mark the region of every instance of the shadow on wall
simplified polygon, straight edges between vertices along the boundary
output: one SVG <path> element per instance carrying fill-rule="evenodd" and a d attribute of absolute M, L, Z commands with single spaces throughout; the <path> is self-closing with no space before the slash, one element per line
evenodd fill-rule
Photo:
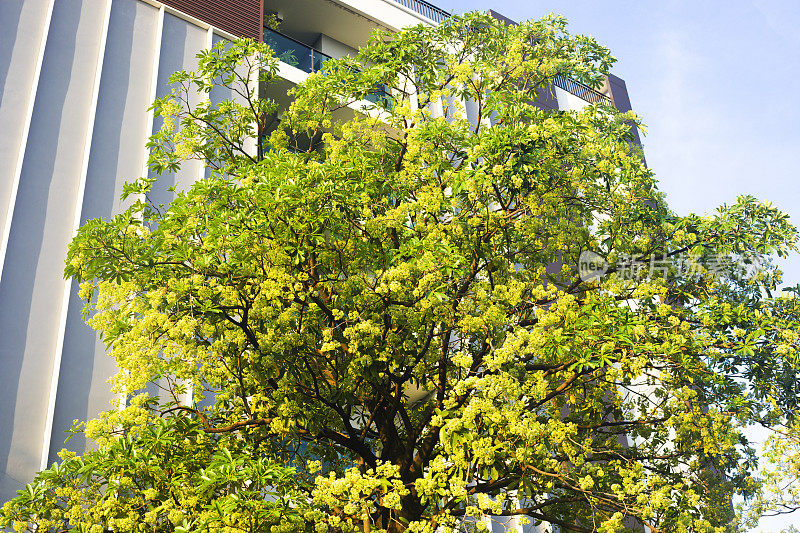
<path fill-rule="evenodd" d="M 162 50 L 159 64 L 156 95 L 160 98 L 170 93 L 172 88 L 167 82 L 170 75 L 179 70 L 184 69 L 192 70 L 196 68 L 196 53 L 205 48 L 207 31 L 190 25 L 170 14 L 165 14 L 162 38 Z M 153 203 L 167 206 L 176 195 L 168 189 L 174 186 L 176 190 L 181 190 L 198 179 L 201 168 L 199 161 L 184 162 L 182 169 L 175 173 L 166 172 L 160 176 L 150 171 L 149 176 L 158 179 L 148 196 Z M 163 391 L 157 384 L 149 384 L 146 390 L 151 396 L 163 396 Z M 158 131 L 164 122 L 161 118 L 155 117 L 153 131 Z M 196 104 L 199 100 L 199 96 L 191 103 Z"/>
<path fill-rule="evenodd" d="M 196 65 L 196 53 L 205 47 L 206 31 L 199 28 L 190 26 L 180 19 L 167 13 L 164 18 L 164 24 L 162 36 L 162 49 L 159 65 L 158 74 L 157 97 L 162 97 L 170 93 L 172 88 L 167 82 L 170 75 L 181 69 L 193 70 Z M 199 175 L 200 171 L 199 163 L 194 161 L 184 163 L 180 171 L 173 173 L 166 172 L 162 175 L 158 176 L 151 172 L 149 176 L 158 178 L 149 196 L 156 205 L 161 204 L 168 205 L 174 197 L 174 193 L 168 190 L 174 186 L 177 190 L 195 181 Z M 153 131 L 158 131 L 164 122 L 157 116 L 154 121 Z"/>
<path fill-rule="evenodd" d="M 0 20 L 4 21 L 3 26 L 3 32 L 0 32 L 0 105 L 2 105 L 4 90 L 10 68 L 11 60 L 17 33 L 20 26 L 20 19 L 22 11 L 22 0 L 4 0 L 0 2 Z"/>
<path fill-rule="evenodd" d="M 39 467 L 41 444 L 26 442 L 20 444 L 11 459 L 10 454 L 14 437 L 26 433 L 20 439 L 32 434 L 43 434 L 43 413 L 47 410 L 48 395 L 40 391 L 49 391 L 52 354 L 36 348 L 49 344 L 48 331 L 35 330 L 37 324 L 53 322 L 31 314 L 39 312 L 34 306 L 34 289 L 38 271 L 42 267 L 40 255 L 50 244 L 52 236 L 46 235 L 45 228 L 52 186 L 58 181 L 54 173 L 65 113 L 65 106 L 76 50 L 76 34 L 82 6 L 75 2 L 56 2 L 47 43 L 23 165 L 6 256 L 14 259 L 5 262 L 0 291 L 0 359 L 2 366 L 0 377 L 0 428 L 14 428 L 14 432 L 0 432 L 0 471 L 17 480 L 28 476 Z M 48 292 L 48 304 L 57 314 L 61 295 L 59 283 L 51 287 L 37 285 L 36 290 Z M 24 378 L 28 384 L 35 378 L 44 385 L 36 390 L 37 398 L 24 397 L 25 413 L 19 404 L 22 396 L 35 392 L 18 388 Z M 0 501 L 10 498 L 16 488 L 4 483 L 0 495 Z M 36 368 L 23 375 L 23 360 L 28 358 L 27 364 L 36 363 Z"/>
<path fill-rule="evenodd" d="M 137 2 L 113 2 L 98 99 L 86 185 L 81 214 L 81 224 L 92 218 L 108 218 L 120 211 L 121 181 L 136 179 L 141 169 L 141 163 L 127 170 L 119 161 L 127 155 L 125 151 L 135 147 L 123 145 L 122 132 L 126 130 L 124 120 L 129 91 L 136 89 L 137 84 L 130 79 L 134 48 L 134 29 L 137 18 Z M 110 407 L 107 402 L 112 398 L 109 385 L 104 380 L 114 373 L 115 363 L 105 355 L 104 345 L 97 335 L 83 320 L 81 312 L 85 302 L 78 297 L 78 283 L 73 283 L 71 289 L 51 439 L 49 445 L 48 465 L 58 460 L 57 453 L 64 447 L 81 454 L 86 448 L 85 436 L 77 434 L 65 445 L 67 432 L 75 419 L 83 421 Z M 149 80 L 142 80 L 139 84 L 145 93 L 149 93 Z M 155 27 L 156 15 L 154 10 L 150 23 Z M 120 175 L 120 170 L 131 173 L 125 177 Z M 144 108 L 138 111 L 144 121 Z M 144 154 L 144 145 L 140 149 Z"/>

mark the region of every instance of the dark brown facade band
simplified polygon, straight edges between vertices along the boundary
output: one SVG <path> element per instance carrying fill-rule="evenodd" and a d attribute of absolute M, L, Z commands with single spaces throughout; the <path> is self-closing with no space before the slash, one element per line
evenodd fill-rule
<path fill-rule="evenodd" d="M 240 37 L 248 37 L 258 40 L 262 40 L 262 18 L 263 0 L 160 0 L 164 3 L 213 26 Z"/>

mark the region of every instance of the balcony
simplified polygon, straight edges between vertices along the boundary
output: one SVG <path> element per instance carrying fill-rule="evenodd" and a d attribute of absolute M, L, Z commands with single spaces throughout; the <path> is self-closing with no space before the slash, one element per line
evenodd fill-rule
<path fill-rule="evenodd" d="M 611 99 L 606 95 L 573 79 L 558 75 L 553 80 L 554 85 L 590 103 L 599 103 L 608 105 L 612 105 Z"/>
<path fill-rule="evenodd" d="M 276 57 L 283 62 L 307 73 L 317 72 L 321 70 L 324 62 L 332 58 L 314 48 L 265 26 L 263 29 L 263 40 L 274 52 Z"/>
<path fill-rule="evenodd" d="M 332 57 L 308 45 L 265 26 L 263 30 L 263 41 L 271 47 L 279 60 L 306 73 L 311 73 L 321 71 L 325 62 Z M 611 99 L 606 95 L 573 79 L 558 75 L 553 80 L 554 85 L 590 103 L 612 104 Z M 378 104 L 386 102 L 392 98 L 389 88 L 383 84 L 375 87 L 374 91 L 366 96 L 365 100 Z M 421 9 L 435 9 L 446 15 L 443 11 L 421 0 L 394 0 L 403 5 L 419 4 Z"/>
<path fill-rule="evenodd" d="M 451 16 L 450 14 L 443 10 L 423 0 L 393 0 L 394 2 L 407 8 L 432 20 L 437 23 L 441 23 Z"/>
<path fill-rule="evenodd" d="M 279 60 L 304 72 L 309 73 L 322 71 L 324 63 L 332 57 L 310 46 L 265 26 L 263 30 L 263 41 L 271 48 Z M 389 87 L 384 84 L 374 86 L 374 91 L 365 96 L 364 100 L 377 104 L 388 102 L 392 97 Z"/>

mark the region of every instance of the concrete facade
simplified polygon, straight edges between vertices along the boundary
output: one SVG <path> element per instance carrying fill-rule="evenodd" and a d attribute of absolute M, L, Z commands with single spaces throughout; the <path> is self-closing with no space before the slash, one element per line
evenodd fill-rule
<path fill-rule="evenodd" d="M 110 216 L 120 210 L 121 184 L 144 174 L 146 162 L 145 143 L 156 125 L 147 109 L 152 100 L 168 91 L 166 79 L 175 70 L 194 67 L 196 53 L 220 40 L 236 37 L 159 3 L 140 0 L 5 0 L 0 3 L 0 121 L 4 126 L 0 139 L 0 502 L 8 499 L 40 469 L 55 460 L 73 420 L 90 418 L 108 407 L 111 396 L 106 380 L 114 371 L 114 363 L 104 355 L 103 344 L 81 318 L 82 301 L 77 297 L 77 287 L 62 276 L 66 248 L 78 226 L 90 218 Z M 158 189 L 196 179 L 202 169 L 187 167 L 177 176 L 165 176 Z M 69 446 L 79 451 L 85 446 L 78 437 Z"/>
<path fill-rule="evenodd" d="M 82 301 L 77 297 L 77 286 L 62 276 L 67 246 L 79 226 L 87 220 L 119 213 L 122 184 L 147 173 L 145 143 L 158 124 L 147 109 L 154 98 L 168 93 L 167 77 L 176 70 L 194 68 L 197 53 L 222 40 L 237 37 L 156 0 L 1 0 L 0 5 L 0 199 L 0 503 L 9 499 L 41 469 L 54 461 L 74 420 L 87 420 L 107 408 L 112 397 L 106 380 L 115 372 L 114 362 L 105 356 L 103 344 L 81 318 Z M 286 33 L 336 57 L 363 45 L 373 28 L 396 30 L 408 25 L 436 22 L 393 0 L 265 0 L 263 10 L 281 15 Z M 197 162 L 186 166 L 176 175 L 163 175 L 155 187 L 158 202 L 170 201 L 169 186 L 184 186 L 206 174 Z M 587 102 L 557 86 L 541 100 L 550 108 L 579 109 Z M 630 108 L 623 80 L 610 78 L 608 96 Z M 287 85 L 301 81 L 308 73 L 282 63 L 279 72 Z M 68 446 L 80 453 L 86 444 L 77 436 Z"/>

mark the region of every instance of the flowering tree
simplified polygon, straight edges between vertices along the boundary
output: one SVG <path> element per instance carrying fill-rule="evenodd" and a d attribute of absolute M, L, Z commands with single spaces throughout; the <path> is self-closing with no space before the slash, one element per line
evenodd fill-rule
<path fill-rule="evenodd" d="M 154 104 L 165 125 L 150 143 L 153 170 L 174 170 L 187 159 L 200 159 L 216 171 L 159 208 L 146 200 L 153 180 L 143 179 L 126 187 L 132 206 L 114 219 L 86 222 L 71 245 L 65 274 L 81 279 L 90 324 L 101 333 L 120 368 L 113 387 L 130 398 L 85 426 L 99 447 L 82 458 L 67 456 L 3 509 L 0 522 L 41 529 L 188 530 L 443 531 L 485 529 L 490 520 L 510 524 L 549 522 L 564 531 L 719 531 L 733 520 L 732 497 L 754 497 L 764 509 L 769 495 L 753 477 L 756 458 L 741 430 L 753 422 L 791 432 L 797 409 L 797 303 L 792 297 L 772 297 L 780 275 L 764 257 L 795 249 L 796 231 L 778 210 L 747 196 L 705 218 L 670 213 L 632 138 L 634 116 L 599 104 L 571 112 L 538 108 L 534 102 L 558 75 L 597 86 L 614 60 L 592 39 L 568 34 L 559 16 L 508 27 L 485 15 L 469 14 L 440 25 L 378 35 L 354 58 L 336 59 L 293 90 L 293 104 L 277 119 L 277 104 L 262 96 L 276 75 L 277 61 L 264 46 L 247 41 L 201 54 L 198 72 L 173 75 L 178 90 Z M 235 89 L 237 100 L 190 105 L 190 94 L 219 86 Z M 164 391 L 157 399 L 141 391 L 156 382 Z M 380 85 L 389 88 L 384 98 L 371 97 Z"/>

